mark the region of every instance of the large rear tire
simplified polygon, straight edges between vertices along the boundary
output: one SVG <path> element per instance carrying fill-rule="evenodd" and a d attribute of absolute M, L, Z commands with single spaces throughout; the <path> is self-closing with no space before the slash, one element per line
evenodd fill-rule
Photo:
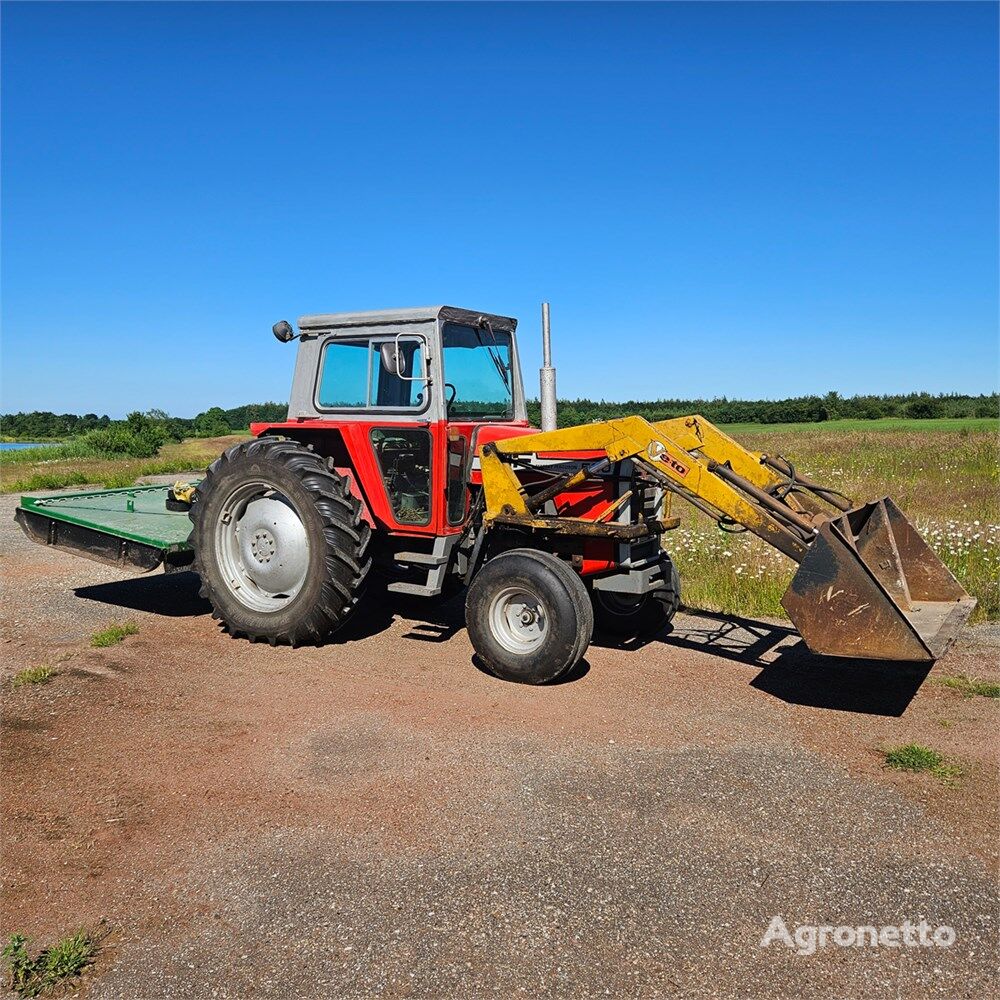
<path fill-rule="evenodd" d="M 654 634 L 669 625 L 680 606 L 680 581 L 676 568 L 668 557 L 664 557 L 668 565 L 665 569 L 666 586 L 642 595 L 631 595 L 593 588 L 592 592 L 595 626 L 598 631 L 621 637 L 631 637 Z"/>
<path fill-rule="evenodd" d="M 586 588 L 577 573 L 563 561 L 548 553 L 524 548 L 507 550 L 489 560 L 473 578 L 466 597 L 466 621 L 472 645 L 488 669 L 500 678 L 520 683 L 541 684 L 555 680 L 576 665 L 588 647 L 593 633 L 593 612 Z"/>
<path fill-rule="evenodd" d="M 194 527 L 190 538 L 195 554 L 195 568 L 201 578 L 201 594 L 211 602 L 214 614 L 231 634 L 278 645 L 320 644 L 345 621 L 360 600 L 372 561 L 367 552 L 371 528 L 360 517 L 360 502 L 351 495 L 347 480 L 327 468 L 323 458 L 297 442 L 266 438 L 233 446 L 212 464 L 197 490 L 190 514 Z"/>

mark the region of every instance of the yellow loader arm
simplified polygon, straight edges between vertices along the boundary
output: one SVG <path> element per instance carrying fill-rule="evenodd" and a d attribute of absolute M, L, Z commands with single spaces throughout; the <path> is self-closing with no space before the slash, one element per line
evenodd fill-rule
<path fill-rule="evenodd" d="M 801 565 L 781 602 L 811 651 L 830 655 L 929 662 L 943 655 L 976 605 L 890 499 L 884 498 L 856 507 L 844 495 L 806 479 L 782 458 L 747 450 L 700 415 L 653 422 L 633 416 L 502 440 L 480 449 L 485 505 L 484 524 L 593 532 L 593 523 L 540 512 L 543 504 L 594 476 L 610 465 L 630 459 L 645 477 L 694 505 L 725 527 L 747 529 Z M 604 459 L 562 476 L 556 483 L 532 494 L 518 478 L 513 465 L 538 456 L 553 458 L 578 452 L 603 453 Z M 655 532 L 663 528 L 650 523 L 645 530 Z"/>

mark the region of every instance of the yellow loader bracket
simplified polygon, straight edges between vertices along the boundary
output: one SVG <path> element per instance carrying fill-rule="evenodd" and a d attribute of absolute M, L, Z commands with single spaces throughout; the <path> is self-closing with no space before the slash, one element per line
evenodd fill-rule
<path fill-rule="evenodd" d="M 858 507 L 848 498 L 799 474 L 785 458 L 747 450 L 699 415 L 652 423 L 635 416 L 497 441 L 480 448 L 487 528 L 514 525 L 560 533 L 598 534 L 593 522 L 541 512 L 544 505 L 622 461 L 631 460 L 641 477 L 690 502 L 730 531 L 749 530 L 800 565 L 781 603 L 812 652 L 834 656 L 928 662 L 939 658 L 952 643 L 976 604 L 888 497 Z M 562 458 L 577 461 L 580 467 L 534 493 L 519 479 L 514 466 Z M 652 520 L 631 525 L 604 526 L 616 531 L 659 533 L 677 522 Z"/>

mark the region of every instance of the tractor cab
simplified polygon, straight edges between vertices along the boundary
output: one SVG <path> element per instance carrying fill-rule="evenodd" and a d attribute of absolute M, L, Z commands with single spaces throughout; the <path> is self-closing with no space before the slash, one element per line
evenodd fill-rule
<path fill-rule="evenodd" d="M 309 315 L 299 318 L 298 349 L 287 423 L 253 426 L 254 435 L 283 434 L 309 444 L 349 478 L 372 526 L 415 536 L 450 536 L 463 531 L 470 504 L 469 486 L 479 477 L 473 458 L 481 444 L 529 431 L 516 344 L 516 319 L 446 306 L 374 312 Z M 290 325 L 282 322 L 273 331 L 280 341 L 297 339 Z"/>

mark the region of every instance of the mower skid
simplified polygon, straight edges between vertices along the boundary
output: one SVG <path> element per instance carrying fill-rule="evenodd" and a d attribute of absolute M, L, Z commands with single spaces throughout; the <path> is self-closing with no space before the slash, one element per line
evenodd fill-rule
<path fill-rule="evenodd" d="M 977 605 L 891 500 L 886 498 L 861 506 L 822 523 L 781 603 L 811 651 L 823 655 L 932 663 L 946 652 Z"/>

